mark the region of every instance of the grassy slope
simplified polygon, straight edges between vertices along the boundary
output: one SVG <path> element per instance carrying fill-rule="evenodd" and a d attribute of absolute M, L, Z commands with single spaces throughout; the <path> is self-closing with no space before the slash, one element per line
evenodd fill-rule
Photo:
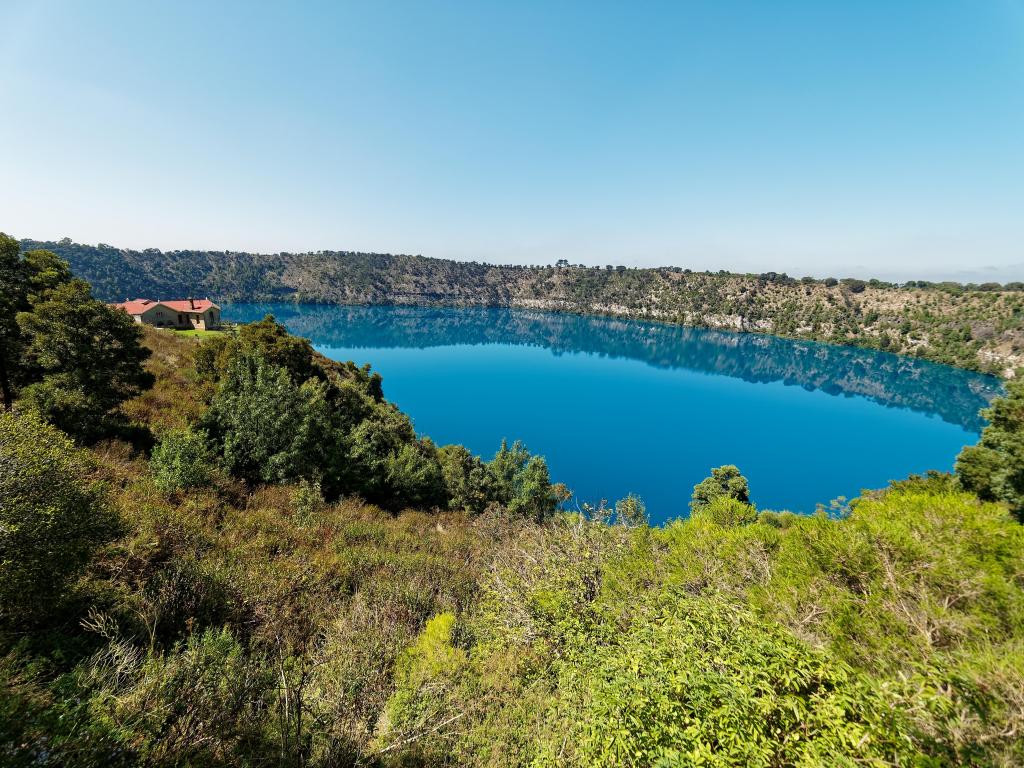
<path fill-rule="evenodd" d="M 748 331 L 885 349 L 969 368 L 1009 374 L 1024 363 L 1024 293 L 1009 291 L 971 291 L 875 286 L 856 294 L 845 287 L 722 273 L 689 273 L 678 269 L 608 270 L 597 268 L 505 267 L 408 256 L 339 252 L 264 255 L 234 252 L 193 251 L 175 252 L 121 250 L 111 246 L 25 241 L 25 247 L 48 247 L 70 261 L 75 272 L 91 282 L 100 298 L 118 301 L 130 295 L 209 295 L 224 300 L 279 300 L 333 303 L 378 303 L 472 305 L 526 307 L 662 319 L 692 325 Z"/>
<path fill-rule="evenodd" d="M 205 330 L 194 329 L 190 330 L 183 330 L 173 331 L 177 334 L 186 337 L 208 338 L 216 336 L 224 332 L 220 330 Z"/>

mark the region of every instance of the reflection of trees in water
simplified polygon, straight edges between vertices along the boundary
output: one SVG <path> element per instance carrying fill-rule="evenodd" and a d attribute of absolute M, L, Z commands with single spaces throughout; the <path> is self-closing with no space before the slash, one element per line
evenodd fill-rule
<path fill-rule="evenodd" d="M 308 337 L 319 346 L 352 348 L 369 347 L 401 347 L 424 348 L 443 345 L 471 345 L 492 343 L 540 346 L 558 352 L 581 352 L 640 360 L 657 367 L 678 368 L 725 375 L 753 382 L 780 382 L 834 395 L 865 396 L 881 404 L 934 414 L 949 422 L 979 432 L 983 422 L 977 412 L 1002 390 L 995 378 L 911 358 L 857 348 L 788 340 L 767 336 L 610 318 L 524 310 L 476 308 L 461 309 L 400 306 L 341 306 L 278 304 L 229 305 L 224 312 L 229 319 L 247 321 L 272 313 L 294 333 Z"/>

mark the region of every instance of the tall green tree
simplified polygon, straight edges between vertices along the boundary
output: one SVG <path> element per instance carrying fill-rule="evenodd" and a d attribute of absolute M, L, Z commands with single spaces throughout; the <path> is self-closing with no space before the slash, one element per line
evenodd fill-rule
<path fill-rule="evenodd" d="M 4 408 L 9 409 L 13 404 L 18 386 L 26 372 L 23 356 L 25 344 L 24 334 L 18 322 L 18 314 L 27 311 L 49 291 L 71 281 L 73 277 L 69 265 L 52 252 L 38 249 L 21 254 L 18 240 L 0 232 L 0 398 Z"/>
<path fill-rule="evenodd" d="M 23 258 L 26 286 L 25 286 L 28 302 L 32 303 L 45 296 L 48 292 L 74 280 L 74 276 L 68 263 L 52 252 L 44 249 L 35 249 L 24 253 Z"/>
<path fill-rule="evenodd" d="M 96 438 L 108 428 L 118 406 L 151 385 L 153 379 L 141 366 L 150 353 L 140 344 L 140 331 L 128 316 L 94 299 L 88 284 L 74 278 L 68 263 L 48 250 L 32 250 L 21 254 L 18 241 L 0 233 L 0 399 L 8 410 L 17 398 L 72 435 L 87 440 Z"/>
<path fill-rule="evenodd" d="M 30 310 L 18 314 L 17 318 L 24 342 L 22 361 L 27 382 L 19 396 L 32 408 L 66 432 L 88 441 L 101 436 L 115 419 L 114 410 L 152 385 L 154 377 L 142 367 L 151 352 L 141 344 L 140 330 L 129 316 L 94 299 L 87 283 L 74 279 L 35 293 Z"/>
<path fill-rule="evenodd" d="M 1006 386 L 1007 396 L 994 400 L 990 408 L 981 411 L 989 423 L 983 430 L 979 444 L 962 449 L 956 463 L 956 472 L 964 488 L 975 493 L 983 500 L 1005 502 L 1019 519 L 1024 520 L 1024 382 L 1011 382 Z"/>

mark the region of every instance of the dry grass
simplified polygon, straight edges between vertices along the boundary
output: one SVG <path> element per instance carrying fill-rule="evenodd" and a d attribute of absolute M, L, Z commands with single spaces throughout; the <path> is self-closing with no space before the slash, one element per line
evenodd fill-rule
<path fill-rule="evenodd" d="M 203 338 L 188 332 L 174 333 L 143 327 L 143 342 L 152 353 L 145 367 L 157 378 L 153 388 L 123 405 L 124 412 L 133 420 L 147 424 L 156 432 L 176 428 L 182 428 L 200 418 L 210 392 L 208 383 L 198 380 L 194 370 L 193 352 Z"/>

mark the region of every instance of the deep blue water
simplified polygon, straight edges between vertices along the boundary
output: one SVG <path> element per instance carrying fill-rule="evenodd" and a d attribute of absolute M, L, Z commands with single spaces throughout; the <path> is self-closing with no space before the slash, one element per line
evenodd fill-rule
<path fill-rule="evenodd" d="M 691 488 L 715 466 L 735 463 L 749 479 L 753 501 L 762 508 L 812 512 L 816 505 L 928 469 L 950 470 L 961 446 L 975 442 L 982 423 L 977 411 L 1002 390 L 994 378 L 903 357 L 858 349 L 654 323 L 520 310 L 401 307 L 348 307 L 284 304 L 234 304 L 223 309 L 226 320 L 247 321 L 272 313 L 295 334 L 310 338 L 317 349 L 332 358 L 370 364 L 383 375 L 385 395 L 413 418 L 417 430 L 441 444 L 458 442 L 489 459 L 503 438 L 518 439 L 548 460 L 553 479 L 567 483 L 581 501 L 615 500 L 635 491 L 645 500 L 653 523 L 686 514 Z"/>

